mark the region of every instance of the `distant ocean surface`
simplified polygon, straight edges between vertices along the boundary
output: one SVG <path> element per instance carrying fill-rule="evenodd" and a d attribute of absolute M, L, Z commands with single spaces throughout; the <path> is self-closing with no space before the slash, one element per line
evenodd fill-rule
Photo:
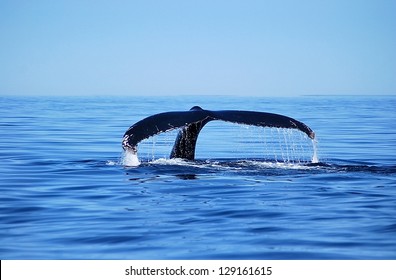
<path fill-rule="evenodd" d="M 204 96 L 170 97 L 3 97 L 0 102 L 0 259 L 377 259 L 396 259 L 396 96 L 310 96 L 277 98 Z M 164 133 L 143 141 L 139 146 L 140 166 L 126 166 L 121 145 L 123 134 L 132 124 L 150 115 L 162 112 L 188 110 L 195 105 L 210 110 L 251 110 L 283 114 L 304 122 L 316 132 L 319 163 L 311 163 L 315 143 L 297 131 L 283 129 L 250 127 L 216 121 L 209 123 L 202 131 L 198 139 L 196 162 L 168 159 L 177 131 Z"/>

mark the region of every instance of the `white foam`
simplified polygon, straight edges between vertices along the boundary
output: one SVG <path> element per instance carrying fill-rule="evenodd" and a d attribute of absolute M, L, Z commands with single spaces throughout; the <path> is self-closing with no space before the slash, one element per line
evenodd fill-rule
<path fill-rule="evenodd" d="M 267 168 L 278 169 L 300 169 L 304 170 L 306 169 L 310 169 L 310 167 L 301 163 L 281 162 L 271 162 L 263 161 L 249 160 L 245 160 L 245 161 L 238 163 L 242 166 L 250 166 L 258 168 L 262 168 L 267 169 Z"/>
<path fill-rule="evenodd" d="M 106 165 L 111 166 L 118 165 L 118 162 L 113 161 L 109 160 L 107 162 L 106 160 Z"/>
<path fill-rule="evenodd" d="M 159 158 L 157 159 L 153 159 L 153 160 L 149 162 L 153 164 L 166 165 L 191 165 L 191 163 L 182 159 L 178 158 Z"/>
<path fill-rule="evenodd" d="M 121 164 L 125 166 L 134 167 L 139 166 L 140 164 L 140 162 L 136 153 L 133 153 L 128 151 L 124 151 L 123 155 L 121 159 Z"/>
<path fill-rule="evenodd" d="M 206 162 L 205 164 L 201 162 L 189 161 L 183 159 L 177 158 L 158 158 L 160 159 L 156 159 L 149 162 L 152 164 L 163 165 L 172 165 L 185 166 L 203 168 L 208 167 L 208 165 Z"/>
<path fill-rule="evenodd" d="M 173 165 L 193 167 L 200 168 L 212 168 L 228 170 L 240 170 L 246 168 L 251 168 L 258 169 L 256 168 L 271 169 L 297 169 L 301 170 L 312 169 L 303 163 L 283 162 L 275 162 L 252 160 L 233 160 L 230 162 L 224 162 L 213 160 L 206 160 L 205 162 L 199 161 L 187 161 L 182 159 L 176 158 L 168 159 L 170 158 L 161 158 L 150 161 L 150 164 L 161 165 Z"/>

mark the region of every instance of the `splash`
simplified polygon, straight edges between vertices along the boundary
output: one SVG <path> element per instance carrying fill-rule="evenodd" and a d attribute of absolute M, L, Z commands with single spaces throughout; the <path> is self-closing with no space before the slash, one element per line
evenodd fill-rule
<path fill-rule="evenodd" d="M 253 167 L 257 169 L 261 169 L 259 168 L 266 169 L 270 168 L 275 169 L 283 169 L 287 170 L 291 169 L 296 170 L 305 170 L 313 168 L 308 165 L 303 164 L 299 163 L 283 162 L 273 162 L 267 161 L 249 160 L 245 160 L 243 161 L 237 162 L 238 165 L 242 167 Z"/>
<path fill-rule="evenodd" d="M 316 138 L 315 138 L 313 139 L 312 140 L 313 148 L 313 152 L 312 163 L 319 163 L 318 153 L 317 142 Z"/>
<path fill-rule="evenodd" d="M 135 167 L 140 165 L 140 162 L 136 153 L 133 153 L 129 151 L 124 151 L 124 152 L 121 159 L 121 164 L 125 166 L 131 167 Z"/>
<path fill-rule="evenodd" d="M 153 159 L 150 163 L 162 165 L 174 165 L 191 166 L 192 164 L 192 162 L 187 161 L 183 159 L 177 158 L 159 158 L 157 159 Z"/>

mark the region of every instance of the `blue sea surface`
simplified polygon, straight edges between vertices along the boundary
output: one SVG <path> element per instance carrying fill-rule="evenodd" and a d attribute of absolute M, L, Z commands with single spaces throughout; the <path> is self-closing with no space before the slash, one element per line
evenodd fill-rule
<path fill-rule="evenodd" d="M 264 97 L 210 97 L 204 96 L 168 97 L 2 97 L 0 102 L 0 259 L 396 259 L 396 96 L 311 96 L 274 98 Z M 259 128 L 214 121 L 203 129 L 198 140 L 196 161 L 168 159 L 177 131 L 168 132 L 145 140 L 138 146 L 140 166 L 126 166 L 121 144 L 123 134 L 132 124 L 150 115 L 162 112 L 188 110 L 195 104 L 209 110 L 251 110 L 284 114 L 306 123 L 316 132 L 319 163 L 311 163 L 315 143 L 297 131 L 271 128 Z"/>

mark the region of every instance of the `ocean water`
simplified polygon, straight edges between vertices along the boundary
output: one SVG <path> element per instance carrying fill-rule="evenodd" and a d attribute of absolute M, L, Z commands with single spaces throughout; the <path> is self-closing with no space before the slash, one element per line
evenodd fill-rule
<path fill-rule="evenodd" d="M 345 96 L 311 96 L 276 98 L 243 97 L 188 97 L 0 97 L 0 259 L 396 259 L 396 96 Z M 220 122 L 209 123 L 201 132 L 197 145 L 196 162 L 168 158 L 177 131 L 167 132 L 143 141 L 139 146 L 139 165 L 133 164 L 122 152 L 121 142 L 124 132 L 134 123 L 152 114 L 168 111 L 189 110 L 194 104 L 210 110 L 236 109 L 272 112 L 296 118 L 311 127 L 316 133 L 318 163 L 312 163 L 315 143 L 297 131 L 271 128 L 259 128 Z"/>

